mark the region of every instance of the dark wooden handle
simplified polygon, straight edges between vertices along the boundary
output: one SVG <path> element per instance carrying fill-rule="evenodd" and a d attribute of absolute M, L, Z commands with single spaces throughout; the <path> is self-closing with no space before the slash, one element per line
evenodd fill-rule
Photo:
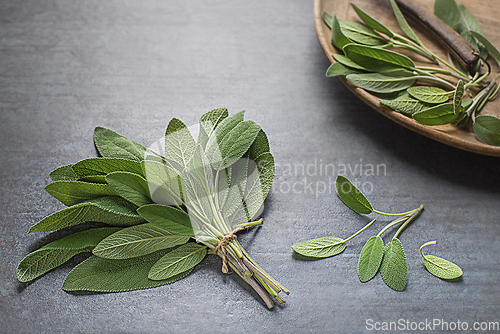
<path fill-rule="evenodd" d="M 424 8 L 410 0 L 395 0 L 403 13 L 414 21 L 419 23 L 426 31 L 434 36 L 439 42 L 439 43 L 449 51 L 453 58 L 460 62 L 463 67 L 469 71 L 472 72 L 475 68 L 479 59 L 478 53 L 473 46 L 458 33 L 439 18 Z"/>

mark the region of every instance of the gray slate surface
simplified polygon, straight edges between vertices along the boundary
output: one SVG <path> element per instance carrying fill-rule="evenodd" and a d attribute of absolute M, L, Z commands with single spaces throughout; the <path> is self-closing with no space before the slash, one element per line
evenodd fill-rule
<path fill-rule="evenodd" d="M 438 318 L 449 322 L 500 321 L 500 288 L 497 275 L 500 258 L 498 214 L 500 176 L 498 159 L 456 150 L 402 128 L 364 105 L 336 79 L 324 77 L 328 63 L 313 31 L 312 1 L 69 1 L 41 0 L 0 2 L 0 333 L 273 333 L 368 332 L 366 320 L 419 322 Z M 259 122 L 268 134 L 278 167 L 274 185 L 266 202 L 264 227 L 243 234 L 239 239 L 257 262 L 292 291 L 285 306 L 268 311 L 258 297 L 234 274 L 222 275 L 220 259 L 210 255 L 187 278 L 165 287 L 118 294 L 69 294 L 60 289 L 66 275 L 82 256 L 28 284 L 20 284 L 14 275 L 18 263 L 27 253 L 49 241 L 45 234 L 27 235 L 28 228 L 47 215 L 64 207 L 42 189 L 49 181 L 48 172 L 59 166 L 97 155 L 91 141 L 94 126 L 105 126 L 146 145 L 161 137 L 170 118 L 179 117 L 187 124 L 194 124 L 202 113 L 224 105 L 233 113 L 245 109 L 247 118 Z M 425 211 L 401 236 L 409 265 L 408 284 L 404 292 L 394 292 L 385 285 L 379 275 L 367 284 L 360 284 L 357 277 L 357 257 L 365 240 L 388 221 L 383 219 L 350 243 L 341 256 L 317 261 L 304 261 L 294 256 L 290 246 L 296 242 L 326 235 L 348 236 L 370 220 L 347 209 L 328 186 L 345 164 L 347 176 L 364 184 L 375 207 L 387 211 L 407 210 L 425 204 Z M 426 251 L 453 261 L 464 269 L 463 281 L 449 283 L 433 277 L 422 267 L 418 247 L 428 240 L 439 240 Z M 369 175 L 369 165 L 384 165 L 377 175 Z M 315 193 L 316 183 L 327 186 L 324 193 Z M 324 174 L 321 164 L 333 164 Z"/>

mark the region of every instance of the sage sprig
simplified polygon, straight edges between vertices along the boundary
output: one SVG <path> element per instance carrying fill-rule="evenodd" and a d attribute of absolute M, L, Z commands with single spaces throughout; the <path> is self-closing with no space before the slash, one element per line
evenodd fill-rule
<path fill-rule="evenodd" d="M 325 74 L 330 77 L 343 75 L 353 85 L 375 94 L 383 94 L 403 92 L 408 93 L 380 99 L 380 103 L 425 125 L 433 126 L 453 123 L 458 127 L 464 127 L 469 121 L 473 122 L 473 129 L 479 139 L 490 145 L 500 146 L 500 119 L 494 116 L 479 114 L 486 103 L 497 95 L 500 86 L 498 82 L 500 75 L 491 76 L 489 63 L 487 73 L 480 73 L 482 60 L 478 62 L 477 68 L 471 73 L 466 72 L 459 64 L 442 59 L 424 45 L 407 22 L 394 0 L 390 0 L 395 16 L 404 35 L 392 31 L 353 3 L 351 5 L 365 25 L 338 19 L 335 14 L 323 13 L 323 20 L 332 30 L 331 43 L 343 53 L 333 56 L 337 62 L 331 65 Z M 494 60 L 500 63 L 500 53 L 492 43 L 488 41 L 478 22 L 465 6 L 456 4 L 455 0 L 435 0 L 434 13 L 459 33 L 476 48 L 483 60 L 490 54 Z M 416 55 L 424 57 L 436 65 L 442 65 L 446 68 L 431 66 L 416 66 L 412 58 L 395 52 L 401 48 Z M 472 99 L 463 99 L 467 96 Z"/>
<path fill-rule="evenodd" d="M 431 241 L 424 244 L 420 247 L 420 252 L 424 265 L 429 272 L 433 275 L 439 278 L 443 279 L 450 280 L 458 278 L 463 275 L 462 269 L 457 265 L 449 261 L 433 255 L 424 255 L 423 248 L 429 245 L 432 245 L 438 243 L 435 241 Z"/>
<path fill-rule="evenodd" d="M 244 112 L 229 116 L 226 108 L 211 110 L 200 118 L 198 135 L 196 139 L 184 123 L 175 117 L 169 122 L 165 135 L 165 155 L 160 154 L 106 128 L 96 127 L 93 140 L 101 157 L 86 159 L 74 164 L 59 167 L 50 174 L 53 182 L 46 186 L 47 192 L 69 207 L 44 218 L 31 228 L 29 233 L 52 231 L 90 221 L 102 222 L 116 227 L 94 228 L 73 234 L 53 242 L 30 254 L 21 261 L 17 274 L 20 282 L 30 281 L 65 262 L 78 253 L 92 252 L 92 256 L 75 267 L 66 278 L 62 288 L 67 291 L 79 290 L 113 292 L 150 288 L 174 282 L 186 276 L 208 254 L 216 254 L 222 258 L 222 272 L 228 272 L 228 266 L 255 290 L 269 308 L 274 307 L 274 301 L 285 303 L 279 292 L 290 292 L 258 266 L 237 240 L 236 232 L 262 224 L 261 213 L 274 176 L 274 161 L 266 134 L 256 122 L 243 120 Z"/>

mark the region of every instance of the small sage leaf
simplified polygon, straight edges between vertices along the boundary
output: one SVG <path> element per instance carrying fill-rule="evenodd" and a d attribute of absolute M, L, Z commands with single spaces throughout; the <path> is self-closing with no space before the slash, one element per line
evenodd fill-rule
<path fill-rule="evenodd" d="M 198 144 L 205 148 L 209 138 L 213 132 L 223 120 L 227 118 L 229 114 L 227 108 L 219 108 L 210 111 L 201 116 L 200 121 L 200 129 L 198 137 Z"/>
<path fill-rule="evenodd" d="M 185 124 L 180 120 L 174 117 L 169 123 L 166 130 L 165 139 L 165 158 L 179 174 L 187 167 L 190 159 L 194 152 L 196 145 L 196 143 L 191 133 Z"/>
<path fill-rule="evenodd" d="M 481 27 L 470 11 L 462 4 L 459 4 L 460 18 L 460 24 L 458 32 L 477 49 L 482 57 L 485 58 L 488 56 L 488 50 L 471 32 L 473 31 L 484 36 L 484 33 Z"/>
<path fill-rule="evenodd" d="M 394 37 L 394 33 L 391 31 L 381 23 L 372 17 L 362 10 L 352 2 L 351 1 L 351 5 L 358 15 L 363 22 L 369 27 L 386 35 L 391 38 Z"/>
<path fill-rule="evenodd" d="M 470 32 L 474 38 L 475 37 L 478 41 L 484 45 L 489 52 L 497 62 L 500 66 L 500 53 L 496 47 L 482 34 L 478 32 L 474 31 L 470 31 Z"/>
<path fill-rule="evenodd" d="M 454 103 L 444 103 L 424 110 L 417 113 L 413 114 L 413 118 L 422 124 L 427 125 L 435 126 L 436 125 L 442 125 L 450 123 L 455 121 L 461 116 L 454 113 Z"/>
<path fill-rule="evenodd" d="M 121 228 L 113 228 L 108 227 L 104 228 L 99 228 L 78 232 L 50 243 L 39 249 L 27 255 L 20 263 L 17 270 L 17 276 L 20 282 L 27 282 L 32 280 L 55 268 L 64 263 L 77 254 L 85 252 L 89 252 L 103 239 L 113 233 L 117 232 Z"/>
<path fill-rule="evenodd" d="M 455 115 L 457 115 L 461 112 L 462 102 L 463 97 L 465 92 L 464 82 L 460 79 L 457 84 L 453 99 L 454 107 L 454 111 Z"/>
<path fill-rule="evenodd" d="M 447 260 L 431 255 L 423 255 L 422 249 L 427 246 L 432 244 L 436 244 L 436 241 L 432 241 L 424 244 L 420 247 L 420 253 L 422 257 L 424 265 L 429 272 L 433 275 L 439 278 L 448 280 L 455 279 L 463 275 L 463 272 L 461 268 L 455 264 Z"/>
<path fill-rule="evenodd" d="M 336 181 L 336 186 L 337 192 L 340 198 L 349 208 L 358 213 L 363 214 L 368 214 L 373 212 L 373 208 L 370 203 L 358 188 L 354 185 L 345 177 L 341 175 L 338 175 Z"/>
<path fill-rule="evenodd" d="M 456 125 L 458 128 L 462 128 L 463 127 L 469 122 L 470 118 L 466 113 L 464 113 L 461 119 L 457 121 Z"/>
<path fill-rule="evenodd" d="M 181 246 L 166 254 L 153 265 L 148 274 L 148 278 L 152 280 L 162 280 L 170 278 L 191 269 L 203 260 L 206 255 L 207 251 L 206 247 L 195 243 L 188 243 Z"/>
<path fill-rule="evenodd" d="M 413 98 L 406 92 L 393 99 L 380 100 L 380 103 L 398 112 L 410 117 L 415 113 L 419 112 L 423 110 L 431 107 L 432 105 L 425 103 Z"/>
<path fill-rule="evenodd" d="M 379 236 L 372 236 L 364 245 L 359 258 L 358 267 L 358 275 L 361 282 L 366 282 L 370 280 L 375 276 L 379 269 L 384 255 L 384 244 L 382 238 Z"/>
<path fill-rule="evenodd" d="M 346 56 L 344 55 L 343 55 L 332 53 L 332 57 L 339 63 L 345 66 L 356 70 L 369 72 L 369 70 L 359 65 Z"/>
<path fill-rule="evenodd" d="M 420 45 L 422 45 L 421 41 L 419 39 L 407 22 L 399 8 L 394 0 L 390 0 L 390 2 L 394 12 L 396 18 L 402 31 L 412 40 Z"/>
<path fill-rule="evenodd" d="M 318 258 L 324 258 L 333 256 L 337 255 L 341 253 L 345 250 L 346 246 L 345 240 L 338 237 L 332 237 L 328 236 L 297 243 L 292 245 L 292 249 L 297 253 L 307 257 Z"/>
<path fill-rule="evenodd" d="M 341 50 L 343 49 L 343 47 L 349 44 L 353 43 L 350 39 L 345 36 L 341 28 L 339 21 L 336 16 L 335 13 L 332 18 L 332 23 L 331 27 L 332 31 L 331 41 L 334 46 Z"/>
<path fill-rule="evenodd" d="M 357 87 L 376 93 L 390 93 L 402 91 L 413 85 L 415 81 L 411 72 L 403 70 L 398 70 L 400 71 L 388 72 L 383 74 L 379 73 L 374 73 L 352 74 L 345 76 L 348 82 Z"/>
<path fill-rule="evenodd" d="M 50 178 L 54 181 L 76 181 L 80 178 L 79 177 L 76 173 L 73 168 L 73 165 L 67 165 L 56 168 L 55 170 L 54 170 L 49 174 Z"/>
<path fill-rule="evenodd" d="M 427 103 L 437 104 L 445 102 L 449 100 L 450 94 L 442 89 L 437 87 L 425 86 L 415 86 L 407 89 L 407 93 L 416 99 L 421 101 Z"/>
<path fill-rule="evenodd" d="M 363 72 L 358 70 L 357 70 L 347 67 L 342 64 L 338 62 L 331 64 L 327 70 L 326 75 L 327 77 L 346 76 L 350 74 L 359 74 Z"/>
<path fill-rule="evenodd" d="M 373 30 L 366 26 L 358 23 L 345 20 L 338 20 L 343 33 L 349 39 L 357 43 L 361 44 L 374 46 L 381 45 L 385 43 L 385 39 Z"/>
<path fill-rule="evenodd" d="M 385 246 L 384 255 L 380 268 L 380 272 L 385 283 L 391 288 L 397 291 L 401 291 L 405 288 L 407 280 L 407 265 L 406 258 L 402 244 L 397 238 L 393 238 L 392 241 Z"/>
<path fill-rule="evenodd" d="M 75 267 L 67 276 L 63 284 L 63 290 L 68 291 L 85 291 L 108 292 L 118 292 L 152 288 L 171 283 L 183 278 L 190 273 L 190 269 L 168 279 L 155 281 L 148 279 L 148 273 L 152 266 L 170 249 L 160 251 L 140 257 L 130 259 L 118 260 L 103 259 L 96 256 L 92 256 Z"/>
<path fill-rule="evenodd" d="M 403 69 L 414 68 L 415 65 L 411 59 L 403 55 L 396 52 L 371 46 L 352 44 L 348 44 L 343 49 L 346 56 L 359 65 L 367 69 L 379 72 L 386 72 L 391 70 L 405 68 Z"/>
<path fill-rule="evenodd" d="M 488 115 L 478 115 L 474 120 L 473 127 L 474 131 L 479 138 L 486 143 L 491 145 L 500 146 L 500 119 L 494 116 Z"/>

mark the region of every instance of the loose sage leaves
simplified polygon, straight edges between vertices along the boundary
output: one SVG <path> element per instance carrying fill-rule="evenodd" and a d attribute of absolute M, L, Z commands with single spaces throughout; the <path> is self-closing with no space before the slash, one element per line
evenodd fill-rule
<path fill-rule="evenodd" d="M 87 159 L 58 168 L 49 174 L 53 182 L 46 186 L 46 191 L 68 207 L 46 217 L 32 227 L 29 232 L 48 232 L 93 221 L 115 226 L 94 228 L 75 233 L 50 243 L 26 256 L 19 265 L 17 273 L 18 279 L 23 282 L 32 280 L 60 265 L 78 253 L 91 252 L 92 256 L 75 267 L 66 278 L 62 288 L 67 291 L 80 290 L 114 292 L 149 288 L 171 283 L 185 277 L 208 254 L 217 254 L 222 258 L 223 272 L 227 272 L 229 267 L 251 285 L 267 306 L 272 309 L 274 302 L 284 302 L 279 292 L 290 292 L 258 266 L 235 238 L 238 231 L 262 224 L 260 216 L 274 177 L 274 161 L 266 134 L 257 123 L 244 119 L 244 111 L 230 116 L 224 107 L 205 113 L 200 119 L 198 137 L 194 137 L 190 130 L 181 120 L 174 118 L 168 124 L 164 138 L 165 154 L 160 154 L 109 129 L 97 127 L 94 132 L 94 143 L 101 157 Z"/>
<path fill-rule="evenodd" d="M 392 31 L 353 3 L 351 5 L 365 25 L 338 19 L 335 14 L 323 13 L 323 20 L 332 30 L 331 42 L 342 54 L 332 54 L 336 62 L 328 68 L 326 75 L 330 77 L 345 76 L 348 83 L 372 93 L 381 95 L 380 104 L 409 117 L 422 124 L 430 126 L 454 124 L 458 127 L 464 127 L 469 121 L 473 122 L 473 129 L 479 139 L 490 145 L 500 146 L 500 119 L 494 116 L 478 114 L 487 102 L 497 95 L 499 88 L 498 81 L 500 74 L 495 76 L 480 72 L 481 60 L 473 74 L 469 73 L 451 61 L 446 62 L 424 46 L 403 15 L 394 0 L 389 1 L 404 36 Z M 500 53 L 486 37 L 478 22 L 464 5 L 458 4 L 453 0 L 435 0 L 434 13 L 459 33 L 476 48 L 483 59 L 488 57 L 488 53 L 500 64 Z M 416 66 L 412 58 L 397 52 L 401 48 L 413 55 L 424 57 L 436 65 L 443 64 L 444 67 Z M 472 96 L 471 102 L 464 106 L 465 96 Z"/>
<path fill-rule="evenodd" d="M 420 252 L 424 265 L 429 272 L 433 275 L 437 277 L 442 279 L 446 279 L 450 280 L 458 278 L 464 274 L 461 268 L 455 264 L 449 261 L 433 255 L 424 255 L 423 248 L 429 245 L 436 244 L 436 241 L 431 241 L 424 244 L 420 247 Z"/>

